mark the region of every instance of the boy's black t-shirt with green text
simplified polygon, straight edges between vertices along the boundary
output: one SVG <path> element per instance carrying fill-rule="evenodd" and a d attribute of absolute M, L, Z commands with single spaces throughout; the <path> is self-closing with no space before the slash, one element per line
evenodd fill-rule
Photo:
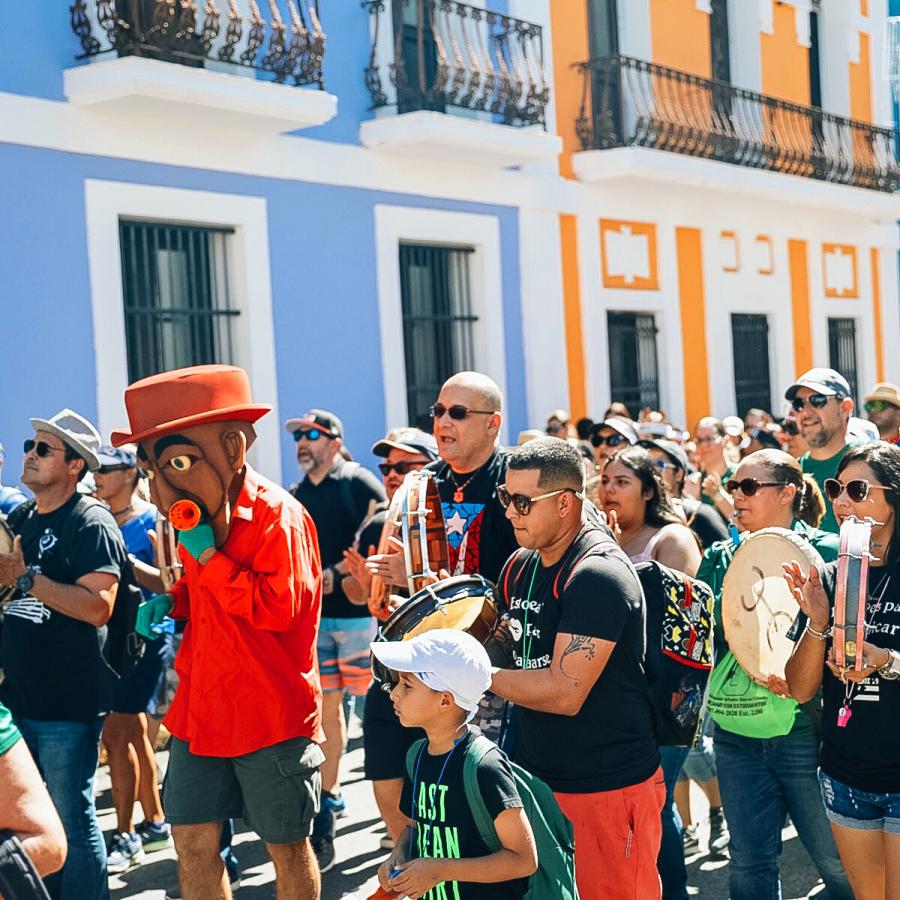
<path fill-rule="evenodd" d="M 492 852 L 481 839 L 467 799 L 464 783 L 464 758 L 468 747 L 475 736 L 472 732 L 449 753 L 432 756 L 425 745 L 417 758 L 415 785 L 407 772 L 404 777 L 400 809 L 416 823 L 413 852 L 405 848 L 408 858 L 455 859 L 468 859 L 486 856 Z M 479 763 L 477 773 L 478 786 L 492 821 L 506 809 L 523 807 L 510 765 L 500 750 L 490 750 Z M 497 883 L 442 882 L 423 895 L 422 900 L 509 900 L 523 897 L 530 879 L 524 878 L 512 881 Z"/>

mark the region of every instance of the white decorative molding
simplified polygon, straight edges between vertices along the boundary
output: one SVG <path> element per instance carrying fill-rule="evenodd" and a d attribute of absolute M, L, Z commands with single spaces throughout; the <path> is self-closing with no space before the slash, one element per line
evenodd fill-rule
<path fill-rule="evenodd" d="M 758 0 L 759 8 L 759 23 L 761 32 L 767 34 L 774 34 L 774 0 Z"/>
<path fill-rule="evenodd" d="M 375 206 L 376 272 L 378 296 L 386 428 L 402 426 L 408 423 L 407 395 L 399 255 L 399 245 L 404 242 L 427 243 L 473 248 L 469 266 L 470 288 L 473 312 L 478 318 L 474 338 L 474 364 L 476 369 L 487 374 L 496 381 L 505 395 L 506 375 L 502 272 L 499 222 L 495 216 L 379 204 Z M 505 417 L 500 440 L 507 440 L 507 422 Z"/>
<path fill-rule="evenodd" d="M 155 60 L 132 56 L 105 60 L 64 70 L 64 92 L 71 104 L 114 115 L 134 112 L 180 119 L 186 124 L 211 121 L 226 126 L 251 123 L 254 133 L 260 138 L 326 123 L 337 114 L 337 97 L 324 91 L 263 81 L 256 78 L 183 66 Z"/>
<path fill-rule="evenodd" d="M 797 42 L 801 45 L 809 48 L 811 44 L 810 24 L 809 17 L 811 5 L 809 0 L 759 0 L 759 14 L 760 32 L 767 34 L 774 34 L 775 30 L 774 19 L 774 6 L 776 2 L 782 5 L 789 5 L 794 7 L 795 17 L 795 27 Z"/>
<path fill-rule="evenodd" d="M 549 133 L 537 126 L 521 128 L 432 111 L 421 111 L 392 116 L 386 116 L 363 122 L 360 127 L 360 140 L 369 149 L 400 156 L 408 156 L 461 164 L 502 168 L 539 160 L 555 159 L 562 150 L 562 140 L 558 135 Z"/>
<path fill-rule="evenodd" d="M 712 9 L 711 0 L 696 0 L 695 4 L 697 11 L 709 14 L 712 14 Z"/>
<path fill-rule="evenodd" d="M 233 301 L 240 312 L 234 332 L 235 363 L 248 370 L 255 401 L 270 403 L 276 408 L 255 425 L 260 438 L 249 453 L 252 462 L 265 476 L 282 483 L 277 385 L 270 276 L 267 203 L 261 198 L 86 179 L 85 183 L 86 226 L 97 381 L 98 428 L 105 437 L 113 429 L 128 424 L 123 395 L 128 382 L 119 228 L 120 217 L 234 228 L 228 248 L 229 282 L 233 291 Z"/>

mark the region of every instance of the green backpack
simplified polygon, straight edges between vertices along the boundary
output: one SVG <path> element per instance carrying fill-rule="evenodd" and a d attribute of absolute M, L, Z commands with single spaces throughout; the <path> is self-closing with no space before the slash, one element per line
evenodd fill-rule
<path fill-rule="evenodd" d="M 541 780 L 516 764 L 510 762 L 517 788 L 534 835 L 538 859 L 538 868 L 530 878 L 529 886 L 524 896 L 525 900 L 579 900 L 575 877 L 575 855 L 573 828 L 571 823 L 562 812 L 551 789 Z M 501 850 L 502 846 L 478 786 L 477 777 L 478 766 L 485 755 L 493 750 L 502 751 L 491 741 L 482 735 L 476 735 L 467 748 L 463 763 L 464 785 L 467 800 L 482 841 L 492 853 Z M 427 739 L 421 739 L 413 744 L 408 751 L 406 763 L 408 776 L 412 779 L 415 761 Z"/>

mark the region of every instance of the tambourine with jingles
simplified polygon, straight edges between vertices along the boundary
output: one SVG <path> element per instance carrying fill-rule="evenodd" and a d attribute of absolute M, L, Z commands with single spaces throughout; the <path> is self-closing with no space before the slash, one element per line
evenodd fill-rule
<path fill-rule="evenodd" d="M 426 470 L 408 472 L 392 499 L 378 545 L 378 554 L 403 553 L 406 576 L 406 588 L 411 598 L 429 582 L 437 578 L 441 570 L 449 569 L 449 555 L 441 501 L 433 473 Z M 369 611 L 381 621 L 388 619 L 387 604 L 391 587 L 382 577 L 374 575 L 370 590 Z"/>
<path fill-rule="evenodd" d="M 871 518 L 861 519 L 851 516 L 843 520 L 840 529 L 840 546 L 837 569 L 833 631 L 833 644 L 835 664 L 838 668 L 860 671 L 866 667 L 863 658 L 866 629 L 865 617 L 868 592 L 868 576 L 870 557 L 871 530 L 876 523 Z"/>
<path fill-rule="evenodd" d="M 0 517 L 0 553 L 9 554 L 13 553 L 15 536 L 4 520 Z M 16 586 L 4 586 L 0 585 L 0 606 L 13 598 L 17 590 Z"/>
<path fill-rule="evenodd" d="M 454 576 L 422 588 L 393 613 L 379 629 L 376 641 L 408 640 L 420 634 L 439 628 L 447 628 L 465 631 L 484 644 L 494 635 L 499 619 L 494 586 L 480 575 Z M 373 657 L 372 664 L 375 677 L 384 685 L 391 685 L 391 679 L 387 669 Z"/>
<path fill-rule="evenodd" d="M 721 611 L 726 641 L 741 667 L 755 680 L 765 685 L 769 675 L 785 678 L 785 666 L 795 645 L 786 635 L 797 615 L 799 607 L 785 580 L 783 566 L 796 560 L 804 577 L 808 576 L 811 567 L 822 565 L 822 560 L 817 551 L 797 533 L 785 528 L 771 527 L 761 529 L 743 538 L 729 566 L 723 581 Z"/>

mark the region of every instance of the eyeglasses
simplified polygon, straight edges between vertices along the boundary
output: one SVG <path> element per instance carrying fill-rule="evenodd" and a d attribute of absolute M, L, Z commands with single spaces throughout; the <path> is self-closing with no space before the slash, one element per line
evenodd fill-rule
<path fill-rule="evenodd" d="M 697 446 L 709 443 L 716 443 L 721 440 L 721 436 L 713 436 L 711 437 L 697 437 L 694 441 Z"/>
<path fill-rule="evenodd" d="M 829 500 L 833 502 L 837 500 L 845 490 L 849 499 L 856 504 L 867 500 L 870 490 L 890 490 L 888 486 L 871 484 L 867 479 L 854 479 L 844 483 L 834 478 L 825 479 L 823 487 Z"/>
<path fill-rule="evenodd" d="M 727 491 L 733 495 L 739 490 L 747 497 L 754 496 L 760 488 L 767 487 L 785 487 L 787 483 L 781 482 L 761 482 L 754 478 L 745 478 L 738 480 L 729 480 L 724 486 Z"/>
<path fill-rule="evenodd" d="M 135 467 L 130 467 L 126 465 L 117 465 L 113 466 L 102 466 L 94 473 L 96 474 L 105 475 L 114 472 L 131 470 Z"/>
<path fill-rule="evenodd" d="M 30 439 L 24 442 L 23 447 L 24 453 L 27 454 L 33 450 L 38 457 L 44 458 L 55 452 L 65 452 L 65 448 L 57 448 L 50 445 L 44 441 L 37 441 Z"/>
<path fill-rule="evenodd" d="M 666 461 L 661 459 L 655 460 L 655 466 L 662 471 L 669 469 L 680 469 L 681 467 L 677 465 Z"/>
<path fill-rule="evenodd" d="M 799 436 L 799 427 L 796 421 L 792 420 L 785 420 L 782 425 L 782 429 L 785 434 L 789 436 Z"/>
<path fill-rule="evenodd" d="M 323 430 L 318 428 L 315 428 L 307 430 L 298 430 L 293 433 L 294 440 L 297 442 L 304 438 L 310 442 L 314 442 L 318 440 L 323 436 L 330 439 L 332 436 Z"/>
<path fill-rule="evenodd" d="M 494 415 L 497 412 L 493 410 L 486 410 L 472 409 L 460 404 L 455 404 L 447 407 L 440 403 L 436 403 L 429 408 L 429 415 L 435 419 L 440 419 L 447 413 L 452 420 L 460 421 L 465 419 L 470 414 Z"/>
<path fill-rule="evenodd" d="M 597 448 L 604 445 L 611 447 L 615 447 L 627 441 L 625 437 L 619 434 L 615 434 L 604 437 L 598 434 L 592 434 L 590 437 L 590 442 L 593 447 Z"/>
<path fill-rule="evenodd" d="M 511 494 L 504 485 L 498 485 L 496 491 L 498 499 L 504 509 L 508 508 L 511 502 L 517 514 L 524 517 L 530 513 L 533 504 L 541 500 L 556 496 L 562 493 L 570 492 L 580 499 L 584 499 L 580 493 L 571 488 L 560 489 L 534 497 L 529 497 L 520 493 Z"/>
<path fill-rule="evenodd" d="M 798 412 L 803 410 L 807 404 L 816 409 L 821 409 L 825 407 L 829 400 L 839 400 L 844 399 L 839 395 L 834 395 L 812 394 L 806 398 L 796 397 L 790 402 L 793 409 Z"/>
<path fill-rule="evenodd" d="M 384 477 L 388 476 L 395 471 L 398 475 L 403 476 L 412 471 L 416 471 L 422 468 L 426 464 L 423 462 L 418 462 L 402 461 L 395 463 L 382 462 L 378 464 L 378 467 Z"/>
<path fill-rule="evenodd" d="M 882 400 L 870 400 L 865 403 L 864 407 L 866 412 L 882 412 L 889 408 L 892 405 L 886 401 Z"/>

